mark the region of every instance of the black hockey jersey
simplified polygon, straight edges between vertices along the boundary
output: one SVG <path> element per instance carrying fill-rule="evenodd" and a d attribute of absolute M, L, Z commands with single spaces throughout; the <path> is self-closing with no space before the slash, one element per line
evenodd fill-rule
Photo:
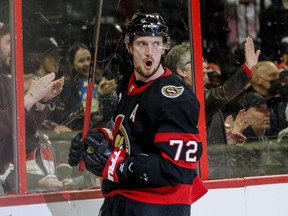
<path fill-rule="evenodd" d="M 151 159 L 153 165 L 148 169 L 153 169 L 153 175 L 147 177 L 147 179 L 142 179 L 131 173 L 128 178 L 117 183 L 107 180 L 103 180 L 102 186 L 102 190 L 104 197 L 120 194 L 126 197 L 142 202 L 160 204 L 190 204 L 207 192 L 207 190 L 195 171 L 202 153 L 202 144 L 199 136 L 198 129 L 199 103 L 193 92 L 186 86 L 178 76 L 172 73 L 169 69 L 165 68 L 165 73 L 157 79 L 146 83 L 140 82 L 135 80 L 135 73 L 131 75 L 128 85 L 125 91 L 119 93 L 119 103 L 114 114 L 114 129 L 113 133 L 115 146 L 126 150 L 126 151 L 132 158 L 141 153 L 148 154 Z"/>

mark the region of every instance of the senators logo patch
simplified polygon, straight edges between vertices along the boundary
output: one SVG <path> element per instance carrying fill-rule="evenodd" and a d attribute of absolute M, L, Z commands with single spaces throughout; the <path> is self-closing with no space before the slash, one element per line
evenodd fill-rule
<path fill-rule="evenodd" d="M 124 150 L 129 154 L 130 154 L 130 144 L 127 133 L 125 129 L 122 124 L 124 120 L 125 117 L 122 115 L 118 115 L 115 120 L 114 127 L 114 146 Z"/>
<path fill-rule="evenodd" d="M 184 87 L 182 86 L 178 87 L 171 85 L 167 85 L 169 86 L 164 86 L 161 91 L 164 96 L 170 98 L 175 98 L 179 96 L 183 93 L 184 89 Z"/>

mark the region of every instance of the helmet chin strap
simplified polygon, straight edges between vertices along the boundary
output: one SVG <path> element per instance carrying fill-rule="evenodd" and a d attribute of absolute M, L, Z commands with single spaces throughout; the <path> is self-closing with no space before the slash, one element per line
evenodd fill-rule
<path fill-rule="evenodd" d="M 161 64 L 159 63 L 157 67 L 152 73 L 153 74 L 147 75 L 143 75 L 142 72 L 137 69 L 137 67 L 135 67 L 134 63 L 133 65 L 134 69 L 143 77 L 145 78 L 149 78 L 153 76 L 157 71 L 159 68 Z"/>

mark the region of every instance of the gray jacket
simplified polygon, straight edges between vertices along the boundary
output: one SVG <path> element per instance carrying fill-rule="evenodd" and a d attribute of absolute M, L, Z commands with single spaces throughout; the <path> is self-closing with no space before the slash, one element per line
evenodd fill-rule
<path fill-rule="evenodd" d="M 221 109 L 239 95 L 241 94 L 245 87 L 249 82 L 250 78 L 242 67 L 221 86 L 207 90 L 205 90 L 205 104 L 206 120 L 207 140 L 208 156 L 209 174 L 211 179 L 218 178 L 226 178 L 232 175 L 229 163 L 229 156 L 227 146 L 226 134 L 225 130 L 224 119 Z"/>

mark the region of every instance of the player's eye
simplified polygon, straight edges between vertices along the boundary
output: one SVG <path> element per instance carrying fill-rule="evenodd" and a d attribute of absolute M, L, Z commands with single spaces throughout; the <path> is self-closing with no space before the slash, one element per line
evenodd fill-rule
<path fill-rule="evenodd" d="M 143 46 L 147 46 L 147 43 L 143 42 L 144 41 L 140 41 L 136 44 L 141 47 Z"/>
<path fill-rule="evenodd" d="M 154 42 L 153 46 L 156 47 L 161 47 L 163 45 L 159 42 Z"/>

